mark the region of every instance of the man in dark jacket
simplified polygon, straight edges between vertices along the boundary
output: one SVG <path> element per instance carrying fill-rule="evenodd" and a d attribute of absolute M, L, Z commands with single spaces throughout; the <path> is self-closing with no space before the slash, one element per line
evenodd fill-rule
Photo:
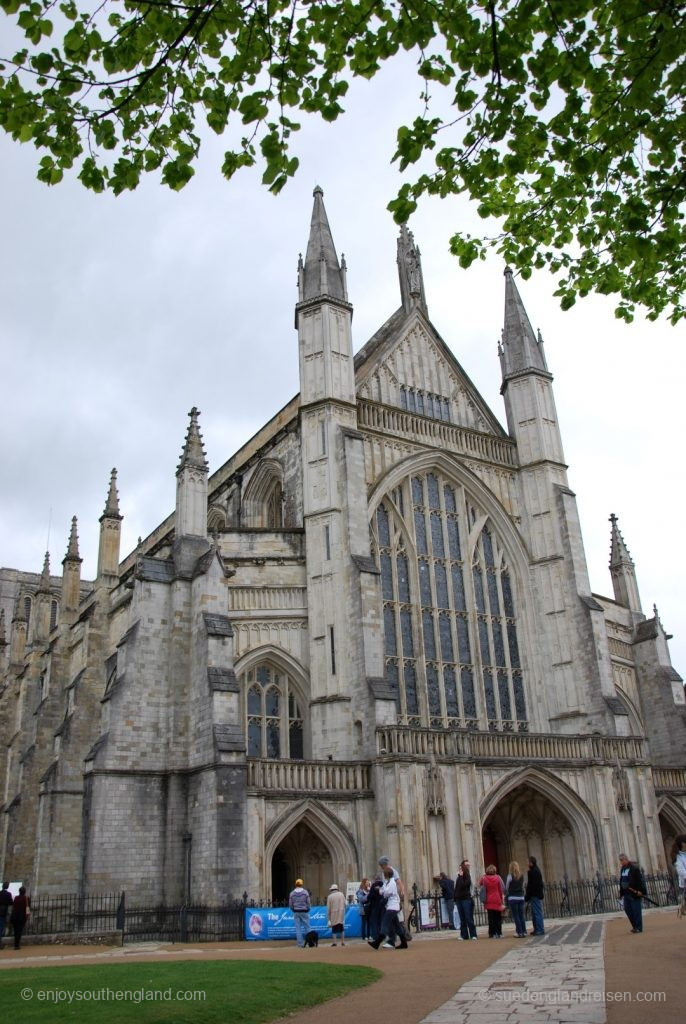
<path fill-rule="evenodd" d="M 454 919 L 455 897 L 455 883 L 444 872 L 440 872 L 438 875 L 434 876 L 434 881 L 438 882 L 441 891 L 442 897 L 445 902 L 448 919 L 449 928 L 455 931 Z"/>
<path fill-rule="evenodd" d="M 632 933 L 642 933 L 643 929 L 642 922 L 642 898 L 646 891 L 645 882 L 640 867 L 629 859 L 623 852 L 619 855 L 620 869 L 620 900 L 626 915 L 632 927 Z"/>
<path fill-rule="evenodd" d="M 524 902 L 530 905 L 532 924 L 531 935 L 541 935 L 545 934 L 542 902 L 544 897 L 544 885 L 541 872 L 537 865 L 536 857 L 531 856 L 528 860 L 528 868 Z"/>
<path fill-rule="evenodd" d="M 13 903 L 13 898 L 10 891 L 7 887 L 6 883 L 2 883 L 0 890 L 0 941 L 4 934 L 9 913 Z M 1 948 L 1 940 L 0 947 Z"/>

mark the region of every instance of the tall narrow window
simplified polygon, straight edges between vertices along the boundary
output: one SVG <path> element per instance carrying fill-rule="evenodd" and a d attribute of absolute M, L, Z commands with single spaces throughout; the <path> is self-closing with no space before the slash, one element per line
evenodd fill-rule
<path fill-rule="evenodd" d="M 325 556 L 325 560 L 328 561 L 331 559 L 330 529 L 330 527 L 328 524 L 324 526 L 324 538 Z"/>
<path fill-rule="evenodd" d="M 336 661 L 335 640 L 334 627 L 330 625 L 329 629 L 330 651 L 331 673 L 332 675 L 336 675 Z"/>
<path fill-rule="evenodd" d="M 261 664 L 255 669 L 249 670 L 243 678 L 245 698 L 247 753 L 249 757 L 302 759 L 304 755 L 303 730 L 303 718 L 299 701 L 293 682 L 287 674 L 268 664 Z"/>
<path fill-rule="evenodd" d="M 473 505 L 462 488 L 433 471 L 410 477 L 377 507 L 373 535 L 381 575 L 386 679 L 395 692 L 400 723 L 440 727 L 478 728 L 525 731 L 527 727 L 527 711 L 517 635 L 513 587 L 506 559 L 490 521 Z M 485 525 L 475 536 L 473 528 L 479 518 Z"/>

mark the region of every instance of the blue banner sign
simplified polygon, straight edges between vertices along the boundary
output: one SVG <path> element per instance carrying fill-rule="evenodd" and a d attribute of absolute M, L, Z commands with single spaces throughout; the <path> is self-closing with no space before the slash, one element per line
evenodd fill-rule
<path fill-rule="evenodd" d="M 244 919 L 245 940 L 296 940 L 293 913 L 288 907 L 264 908 L 245 908 Z M 310 911 L 310 929 L 318 932 L 319 940 L 331 939 L 331 930 L 327 923 L 327 912 L 325 906 L 315 906 Z M 359 910 L 356 905 L 346 906 L 344 938 L 361 937 L 361 926 Z"/>

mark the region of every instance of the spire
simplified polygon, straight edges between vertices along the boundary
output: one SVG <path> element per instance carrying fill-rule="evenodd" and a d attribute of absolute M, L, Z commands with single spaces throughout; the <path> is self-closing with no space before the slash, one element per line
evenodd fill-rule
<path fill-rule="evenodd" d="M 504 324 L 501 343 L 498 349 L 504 379 L 512 375 L 532 370 L 548 373 L 540 332 L 538 338 L 535 336 L 517 288 L 514 282 L 511 268 L 507 266 L 504 271 L 505 281 L 505 301 Z"/>
<path fill-rule="evenodd" d="M 100 521 L 105 518 L 122 520 L 119 510 L 119 502 L 116 484 L 117 478 L 117 470 L 113 467 L 111 474 L 108 494 L 104 511 Z"/>
<path fill-rule="evenodd" d="M 175 533 L 177 543 L 183 538 L 203 538 L 205 542 L 201 551 L 191 550 L 190 555 L 196 560 L 207 548 L 206 540 L 207 532 L 208 467 L 198 423 L 199 410 L 194 406 L 190 412 L 190 420 L 180 461 L 176 474 L 176 512 Z M 182 560 L 183 551 L 177 556 Z"/>
<path fill-rule="evenodd" d="M 314 200 L 309 239 L 304 264 L 300 255 L 298 267 L 299 301 L 302 302 L 322 296 L 327 296 L 348 302 L 345 267 L 341 268 L 336 252 L 323 201 L 323 191 L 320 186 L 316 186 L 313 193 Z"/>
<path fill-rule="evenodd" d="M 417 305 L 428 315 L 424 290 L 420 251 L 414 240 L 412 232 L 408 230 L 407 225 L 403 224 L 400 229 L 400 233 L 397 244 L 397 263 L 400 282 L 401 298 L 403 307 L 408 314 Z"/>
<path fill-rule="evenodd" d="M 623 564 L 628 564 L 633 568 L 634 564 L 622 535 L 618 527 L 618 520 L 616 514 L 611 514 L 609 520 L 611 523 L 611 542 L 610 569 L 618 568 Z"/>
<path fill-rule="evenodd" d="M 615 600 L 632 611 L 640 613 L 642 609 L 636 581 L 634 563 L 618 526 L 617 516 L 612 513 L 610 517 L 611 527 L 611 549 L 609 566 L 612 578 Z"/>
<path fill-rule="evenodd" d="M 204 451 L 202 437 L 200 433 L 198 424 L 199 410 L 194 406 L 189 413 L 190 421 L 180 462 L 177 468 L 177 478 L 184 469 L 192 467 L 207 472 L 209 468 Z"/>
<path fill-rule="evenodd" d="M 50 559 L 49 552 L 46 550 L 38 591 L 38 593 L 50 593 Z"/>
<path fill-rule="evenodd" d="M 72 517 L 70 534 L 68 542 L 68 548 L 63 562 L 68 561 L 82 562 L 79 553 L 77 527 L 77 516 Z"/>
<path fill-rule="evenodd" d="M 104 512 L 100 518 L 100 532 L 98 552 L 97 579 L 102 580 L 106 577 L 114 577 L 118 576 L 118 571 L 122 516 L 119 511 L 119 500 L 116 486 L 117 474 L 116 468 L 112 468 L 107 499 Z"/>
<path fill-rule="evenodd" d="M 62 562 L 63 570 L 61 596 L 61 617 L 68 621 L 70 616 L 78 610 L 80 595 L 80 576 L 82 560 L 79 555 L 77 527 L 77 517 L 73 515 L 72 520 L 67 552 Z"/>

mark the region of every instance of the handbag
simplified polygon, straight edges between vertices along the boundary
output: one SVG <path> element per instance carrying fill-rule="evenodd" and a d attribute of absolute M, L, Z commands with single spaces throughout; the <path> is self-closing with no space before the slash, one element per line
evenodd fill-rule
<path fill-rule="evenodd" d="M 487 897 L 487 893 L 485 884 L 481 884 L 479 888 L 478 893 L 479 899 L 481 903 L 485 904 Z"/>

